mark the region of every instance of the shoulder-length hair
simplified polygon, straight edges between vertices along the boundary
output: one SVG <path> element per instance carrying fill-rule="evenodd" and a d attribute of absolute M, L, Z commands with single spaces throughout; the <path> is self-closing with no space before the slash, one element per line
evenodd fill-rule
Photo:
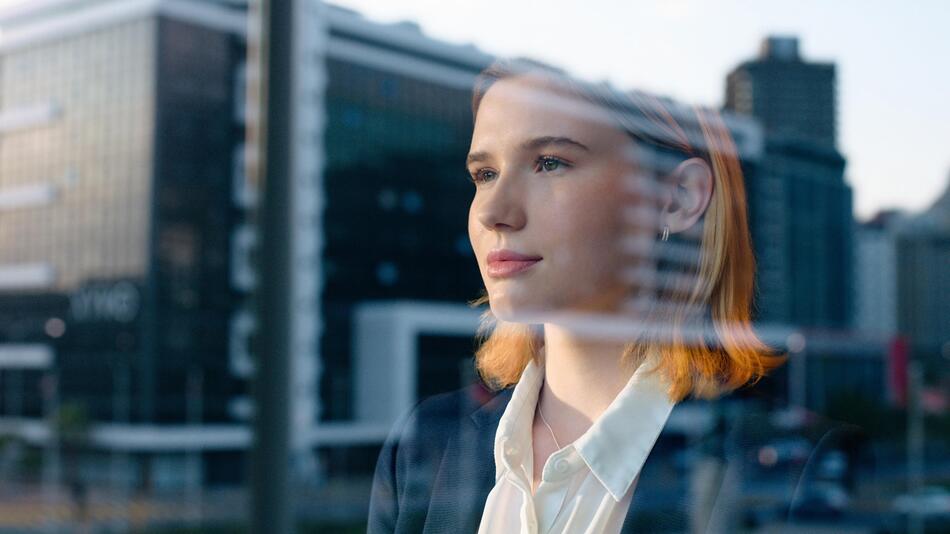
<path fill-rule="evenodd" d="M 690 395 L 697 398 L 714 398 L 743 386 L 753 384 L 786 361 L 787 356 L 767 347 L 752 330 L 750 312 L 754 291 L 755 262 L 747 220 L 746 195 L 738 153 L 730 131 L 717 111 L 695 107 L 684 108 L 640 92 L 621 93 L 607 86 L 584 83 L 548 66 L 516 61 L 499 61 L 482 71 L 475 83 L 472 105 L 473 118 L 477 113 L 482 99 L 491 86 L 501 79 L 530 74 L 543 76 L 546 87 L 562 96 L 581 99 L 606 109 L 618 127 L 630 135 L 635 144 L 649 145 L 650 150 L 681 160 L 698 156 L 708 163 L 713 175 L 713 195 L 701 221 L 702 231 L 697 253 L 673 266 L 681 276 L 668 277 L 672 282 L 650 290 L 653 304 L 640 320 L 651 327 L 642 329 L 626 345 L 621 358 L 632 363 L 656 362 L 647 373 L 660 373 L 669 385 L 668 396 L 675 403 Z M 483 381 L 495 390 L 515 385 L 531 358 L 540 363 L 544 339 L 536 326 L 498 321 L 488 309 L 483 313 L 476 352 L 476 368 Z M 671 236 L 669 242 L 657 242 L 656 247 L 689 247 Z M 469 303 L 474 307 L 489 302 L 487 293 Z M 692 128 L 684 128 L 685 121 L 691 122 Z"/>

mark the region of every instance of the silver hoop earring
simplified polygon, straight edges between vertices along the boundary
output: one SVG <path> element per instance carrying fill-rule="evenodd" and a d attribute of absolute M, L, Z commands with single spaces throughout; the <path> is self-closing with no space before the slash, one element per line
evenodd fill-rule
<path fill-rule="evenodd" d="M 661 239 L 663 241 L 667 241 L 669 236 L 669 228 L 668 226 L 664 226 L 664 227 Z"/>

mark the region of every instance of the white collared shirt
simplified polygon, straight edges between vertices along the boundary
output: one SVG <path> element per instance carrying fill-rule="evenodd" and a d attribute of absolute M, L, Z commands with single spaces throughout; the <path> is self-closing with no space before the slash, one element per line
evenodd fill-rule
<path fill-rule="evenodd" d="M 619 533 L 629 507 L 639 472 L 674 407 L 666 394 L 666 384 L 658 374 L 647 376 L 644 372 L 648 366 L 642 364 L 605 411 L 580 438 L 550 455 L 545 463 L 536 493 L 532 495 L 533 465 L 532 424 L 545 369 L 531 361 L 525 369 L 500 420 L 494 443 L 496 483 L 487 498 L 478 534 L 519 532 L 525 534 L 548 533 Z"/>

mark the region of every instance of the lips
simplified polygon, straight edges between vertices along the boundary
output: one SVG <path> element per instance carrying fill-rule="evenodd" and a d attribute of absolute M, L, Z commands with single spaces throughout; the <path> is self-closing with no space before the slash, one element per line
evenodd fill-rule
<path fill-rule="evenodd" d="M 509 250 L 503 249 L 491 251 L 487 257 L 487 274 L 492 277 L 503 278 L 517 275 L 529 269 L 542 260 L 541 256 L 524 254 Z"/>

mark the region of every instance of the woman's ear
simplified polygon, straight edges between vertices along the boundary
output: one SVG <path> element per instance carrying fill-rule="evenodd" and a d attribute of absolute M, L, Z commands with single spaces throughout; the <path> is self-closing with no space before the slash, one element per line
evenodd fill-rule
<path fill-rule="evenodd" d="M 695 157 L 681 162 L 668 177 L 669 190 L 663 196 L 660 214 L 660 229 L 667 225 L 671 234 L 685 231 L 694 226 L 706 211 L 712 196 L 713 184 L 712 172 L 707 162 L 701 158 Z"/>

